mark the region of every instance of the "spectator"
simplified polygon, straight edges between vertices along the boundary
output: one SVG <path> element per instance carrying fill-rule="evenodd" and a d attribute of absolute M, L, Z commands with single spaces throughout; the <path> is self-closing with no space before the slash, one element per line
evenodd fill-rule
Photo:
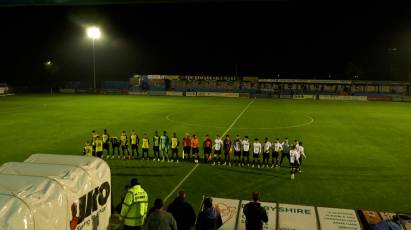
<path fill-rule="evenodd" d="M 186 201 L 186 194 L 183 190 L 178 193 L 178 197 L 168 206 L 167 211 L 171 213 L 175 219 L 177 223 L 177 229 L 180 230 L 188 230 L 194 225 L 196 216 L 195 217 L 195 212 L 192 206 L 187 202 Z"/>
<path fill-rule="evenodd" d="M 146 218 L 147 211 L 148 205 L 148 196 L 144 189 L 141 187 L 137 178 L 133 178 L 130 183 L 130 187 L 124 199 L 123 204 L 121 209 L 121 213 L 120 220 L 124 220 L 124 230 L 131 229 L 136 230 L 140 230 L 143 225 Z"/>
<path fill-rule="evenodd" d="M 162 200 L 160 199 L 156 199 L 154 203 L 154 209 L 148 217 L 147 222 L 146 220 L 146 225 L 145 229 L 148 230 L 177 230 L 177 224 L 175 220 L 171 214 L 165 211 L 164 211 L 163 207 L 164 205 Z"/>
<path fill-rule="evenodd" d="M 261 205 L 259 202 L 259 193 L 257 192 L 253 192 L 252 195 L 252 201 L 246 204 L 243 210 L 244 215 L 246 216 L 246 230 L 262 230 L 263 228 L 263 222 L 267 223 L 268 221 L 268 217 L 266 211 Z"/>
<path fill-rule="evenodd" d="M 212 203 L 212 199 L 207 197 L 204 201 L 203 205 L 203 209 L 199 214 L 197 220 L 196 226 L 196 230 L 215 230 L 222 226 L 222 220 L 220 212 L 220 210 L 218 206 L 214 208 Z"/>
<path fill-rule="evenodd" d="M 126 195 L 128 191 L 131 187 L 131 182 L 130 182 L 126 185 L 125 185 L 120 197 L 120 201 L 115 208 L 114 212 L 121 213 L 122 206 Z"/>

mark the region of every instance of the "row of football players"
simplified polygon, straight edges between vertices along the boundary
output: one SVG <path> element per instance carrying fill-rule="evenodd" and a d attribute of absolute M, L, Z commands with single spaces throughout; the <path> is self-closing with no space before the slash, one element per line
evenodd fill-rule
<path fill-rule="evenodd" d="M 241 139 L 238 134 L 233 141 L 228 134 L 223 140 L 218 134 L 213 142 L 207 134 L 202 142 L 204 162 L 212 162 L 213 165 L 222 163 L 229 166 L 234 163 L 240 166 L 248 166 L 267 167 L 280 167 L 284 158 L 287 158 L 291 164 L 302 161 L 301 156 L 305 157 L 304 148 L 301 142 L 295 140 L 294 144 L 290 144 L 287 137 L 280 143 L 279 137 L 272 144 L 267 137 L 262 144 L 256 137 L 252 145 L 252 162 L 250 155 L 251 144 L 247 136 Z M 197 164 L 200 158 L 200 153 L 199 146 L 200 142 L 197 136 L 186 133 L 182 140 L 183 151 L 180 158 L 178 152 L 180 145 L 180 141 L 175 132 L 170 139 L 165 130 L 160 137 L 156 130 L 151 142 L 146 133 L 143 136 L 141 143 L 142 159 L 149 159 L 149 153 L 150 145 L 153 144 L 154 161 L 167 161 L 171 162 L 183 159 L 193 160 Z M 140 140 L 134 129 L 131 134 L 129 139 L 125 131 L 122 132 L 119 139 L 115 136 L 110 137 L 106 129 L 100 137 L 93 129 L 91 140 L 84 148 L 84 154 L 102 157 L 104 152 L 106 152 L 106 158 L 114 159 L 116 154 L 118 159 L 130 159 L 139 158 L 139 150 Z M 222 152 L 224 153 L 224 162 L 221 158 Z M 234 153 L 233 163 L 231 157 L 231 153 Z M 171 148 L 171 156 L 168 155 Z M 111 145 L 111 155 L 110 152 L 110 143 Z M 130 142 L 131 148 L 128 147 Z M 213 150 L 214 156 L 211 155 Z"/>

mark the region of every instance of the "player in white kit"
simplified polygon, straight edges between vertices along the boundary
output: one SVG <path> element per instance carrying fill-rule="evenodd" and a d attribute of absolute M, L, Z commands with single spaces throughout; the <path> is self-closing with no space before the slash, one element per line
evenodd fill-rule
<path fill-rule="evenodd" d="M 258 139 L 259 138 L 255 138 L 255 140 L 253 144 L 253 162 L 252 166 L 254 169 L 254 165 L 257 160 L 258 165 L 257 165 L 259 169 L 260 167 L 260 162 L 259 158 L 262 151 L 262 146 Z"/>
<path fill-rule="evenodd" d="M 245 163 L 245 158 L 247 158 L 247 165 L 248 167 L 250 162 L 249 155 L 250 143 L 248 137 L 249 136 L 245 136 L 243 140 L 241 141 L 242 149 L 243 153 L 242 151 L 242 165 L 243 167 L 246 162 Z"/>
<path fill-rule="evenodd" d="M 268 165 L 270 152 L 272 145 L 272 144 L 268 139 L 266 136 L 263 146 L 263 157 L 262 166 L 264 169 L 265 165 L 268 169 L 269 166 Z"/>
<path fill-rule="evenodd" d="M 219 165 L 221 162 L 221 150 L 223 146 L 223 142 L 220 136 L 218 135 L 216 135 L 216 139 L 214 141 L 214 147 L 213 145 L 214 151 L 214 160 L 213 164 L 214 166 L 217 160 Z"/>
<path fill-rule="evenodd" d="M 295 145 L 292 145 L 289 152 L 290 156 L 291 174 L 291 179 L 293 180 L 295 178 L 295 174 L 297 170 L 299 164 L 298 159 L 298 153 L 297 149 Z"/>
<path fill-rule="evenodd" d="M 241 166 L 241 140 L 239 135 L 237 135 L 236 138 L 233 143 L 234 155 L 234 163 L 238 165 L 239 166 Z"/>
<path fill-rule="evenodd" d="M 277 138 L 274 144 L 274 147 L 272 155 L 272 167 L 271 165 L 272 169 L 274 166 L 277 167 L 279 166 L 279 158 L 278 160 L 281 151 L 283 150 L 283 146 L 282 145 L 279 141 L 279 138 Z"/>
<path fill-rule="evenodd" d="M 301 157 L 302 155 L 305 159 L 306 157 L 304 150 L 303 143 L 301 142 L 299 142 L 297 147 L 295 148 L 297 148 L 298 156 L 299 165 L 298 166 L 298 172 L 301 173 L 302 171 L 301 167 L 302 163 L 302 157 Z"/>

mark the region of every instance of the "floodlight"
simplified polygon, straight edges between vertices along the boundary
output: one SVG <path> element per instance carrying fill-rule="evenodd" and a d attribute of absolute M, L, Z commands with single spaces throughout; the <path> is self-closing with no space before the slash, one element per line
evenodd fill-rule
<path fill-rule="evenodd" d="M 87 28 L 86 33 L 87 31 L 87 36 L 92 39 L 94 40 L 95 39 L 99 39 L 101 36 L 101 32 L 99 28 L 94 26 L 92 27 Z"/>
<path fill-rule="evenodd" d="M 95 40 L 100 38 L 101 36 L 101 32 L 99 28 L 94 26 L 90 27 L 88 27 L 86 31 L 88 37 L 92 39 L 93 57 L 93 81 L 94 89 L 96 92 L 96 82 L 95 57 Z"/>

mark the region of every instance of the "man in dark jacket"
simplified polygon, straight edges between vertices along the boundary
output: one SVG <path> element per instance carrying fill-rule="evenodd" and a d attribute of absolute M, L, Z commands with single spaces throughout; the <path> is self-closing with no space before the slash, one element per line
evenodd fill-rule
<path fill-rule="evenodd" d="M 177 223 L 177 229 L 180 230 L 190 230 L 190 228 L 194 225 L 196 216 L 193 207 L 187 202 L 186 201 L 186 194 L 183 190 L 178 193 L 178 197 L 168 206 L 167 211 L 171 213 L 176 221 Z"/>
<path fill-rule="evenodd" d="M 215 230 L 222 226 L 222 220 L 220 212 L 220 210 L 218 207 L 214 208 L 212 203 L 212 199 L 210 198 L 205 198 L 203 204 L 203 209 L 199 214 L 197 218 L 196 229 L 197 230 Z"/>
<path fill-rule="evenodd" d="M 154 203 L 154 209 L 148 217 L 146 221 L 145 228 L 147 230 L 177 230 L 177 225 L 175 220 L 171 214 L 165 211 L 164 211 L 163 207 L 164 203 L 161 199 L 156 199 Z"/>
<path fill-rule="evenodd" d="M 263 228 L 263 223 L 267 223 L 268 221 L 268 217 L 266 211 L 261 205 L 259 202 L 259 193 L 257 192 L 252 192 L 252 199 L 254 200 L 246 204 L 243 210 L 243 212 L 246 217 L 246 230 L 262 230 Z"/>

